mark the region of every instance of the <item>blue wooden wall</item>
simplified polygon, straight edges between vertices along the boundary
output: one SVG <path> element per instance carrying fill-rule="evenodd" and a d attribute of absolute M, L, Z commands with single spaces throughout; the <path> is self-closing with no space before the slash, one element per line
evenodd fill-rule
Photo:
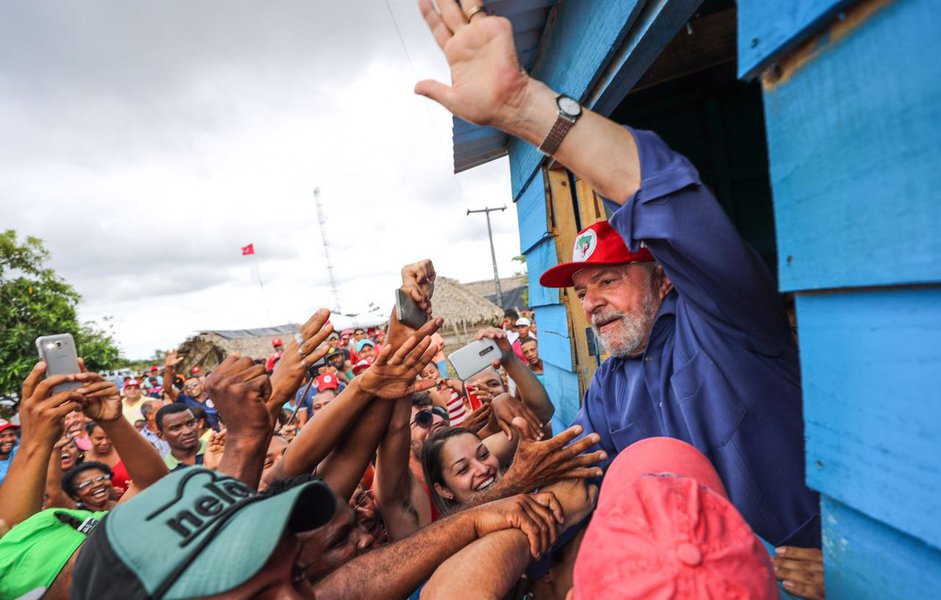
<path fill-rule="evenodd" d="M 941 588 L 941 234 L 941 60 L 940 12 L 933 0 L 791 1 L 740 0 L 739 5 L 739 73 L 762 71 L 781 288 L 796 292 L 806 428 L 808 484 L 822 492 L 826 578 L 829 598 L 936 598 Z"/>

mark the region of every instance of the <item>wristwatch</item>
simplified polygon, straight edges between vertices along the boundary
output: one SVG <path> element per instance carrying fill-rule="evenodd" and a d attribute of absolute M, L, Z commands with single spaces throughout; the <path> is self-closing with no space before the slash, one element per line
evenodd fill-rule
<path fill-rule="evenodd" d="M 546 137 L 538 148 L 540 152 L 547 156 L 552 156 L 558 149 L 567 133 L 580 117 L 582 113 L 582 109 L 578 102 L 572 98 L 564 95 L 560 95 L 555 98 L 558 109 L 558 115 L 556 120 Z"/>

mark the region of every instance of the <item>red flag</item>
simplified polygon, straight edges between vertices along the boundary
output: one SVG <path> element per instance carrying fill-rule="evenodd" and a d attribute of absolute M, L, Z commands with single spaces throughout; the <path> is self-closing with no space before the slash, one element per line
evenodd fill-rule
<path fill-rule="evenodd" d="M 254 254 L 254 250 L 253 243 L 248 244 L 248 245 L 241 247 L 241 251 L 243 256 L 252 255 Z"/>

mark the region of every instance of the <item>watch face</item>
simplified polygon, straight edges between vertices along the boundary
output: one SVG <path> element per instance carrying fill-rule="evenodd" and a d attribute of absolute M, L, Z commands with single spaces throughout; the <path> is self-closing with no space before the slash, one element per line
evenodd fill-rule
<path fill-rule="evenodd" d="M 566 96 L 560 96 L 557 103 L 560 110 L 568 115 L 575 116 L 579 115 L 581 112 L 581 106 L 573 99 Z"/>

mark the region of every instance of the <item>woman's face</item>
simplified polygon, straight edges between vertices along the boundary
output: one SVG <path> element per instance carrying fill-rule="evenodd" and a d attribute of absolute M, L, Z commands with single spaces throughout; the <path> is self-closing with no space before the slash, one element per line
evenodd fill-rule
<path fill-rule="evenodd" d="M 109 454 L 112 448 L 112 444 L 110 439 L 104 431 L 99 427 L 95 427 L 92 431 L 89 437 L 91 442 L 92 448 L 95 454 L 101 456 Z"/>
<path fill-rule="evenodd" d="M 59 454 L 61 469 L 64 472 L 76 465 L 78 463 L 79 451 L 72 439 L 64 436 L 56 445 Z"/>
<path fill-rule="evenodd" d="M 469 433 L 454 436 L 446 440 L 441 450 L 440 458 L 443 478 L 445 486 L 435 483 L 436 491 L 443 497 L 454 500 L 461 504 L 466 504 L 476 495 L 492 486 L 501 476 L 499 462 L 478 437 Z"/>
<path fill-rule="evenodd" d="M 80 473 L 75 479 L 75 493 L 78 499 L 87 510 L 97 511 L 105 510 L 112 499 L 113 488 L 109 475 L 98 469 L 91 468 Z"/>

